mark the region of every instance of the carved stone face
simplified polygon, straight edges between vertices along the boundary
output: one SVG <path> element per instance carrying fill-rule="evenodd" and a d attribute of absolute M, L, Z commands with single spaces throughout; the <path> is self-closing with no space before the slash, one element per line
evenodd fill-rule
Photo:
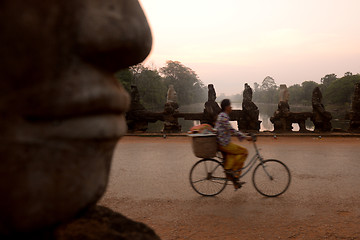
<path fill-rule="evenodd" d="M 147 56 L 151 48 L 151 33 L 145 17 L 137 0 L 75 0 L 71 1 L 55 0 L 3 0 L 0 4 L 0 68 L 1 74 L 0 93 L 0 190 L 2 197 L 0 201 L 0 234 L 8 234 L 15 231 L 31 231 L 55 224 L 70 218 L 99 199 L 105 190 L 113 149 L 120 136 L 127 130 L 123 112 L 127 110 L 130 101 L 128 95 L 112 76 L 112 72 L 140 62 Z"/>

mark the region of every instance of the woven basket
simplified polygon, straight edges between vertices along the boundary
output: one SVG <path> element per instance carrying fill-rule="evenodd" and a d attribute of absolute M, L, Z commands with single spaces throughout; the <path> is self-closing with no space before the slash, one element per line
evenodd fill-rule
<path fill-rule="evenodd" d="M 213 135 L 209 136 L 201 136 L 197 137 L 193 136 L 192 139 L 192 145 L 193 151 L 196 157 L 201 158 L 211 158 L 216 156 L 217 148 L 217 140 L 216 136 Z"/>

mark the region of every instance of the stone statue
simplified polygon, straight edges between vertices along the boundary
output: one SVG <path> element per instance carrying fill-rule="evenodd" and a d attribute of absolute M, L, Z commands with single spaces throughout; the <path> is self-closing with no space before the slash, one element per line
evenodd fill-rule
<path fill-rule="evenodd" d="M 252 102 L 253 91 L 252 90 L 250 86 L 246 83 L 244 85 L 243 98 L 243 102 Z"/>
<path fill-rule="evenodd" d="M 287 88 L 285 84 L 280 85 L 278 109 L 274 112 L 274 116 L 269 119 L 274 125 L 274 132 L 289 132 L 293 130 L 292 124 L 297 123 L 299 127 L 299 132 L 309 132 L 306 128 L 306 124 L 305 124 L 307 119 L 313 116 L 312 112 L 290 112 L 289 99 L 290 95 Z"/>
<path fill-rule="evenodd" d="M 181 131 L 181 127 L 178 122 L 178 118 L 177 118 L 173 115 L 179 112 L 178 111 L 179 106 L 177 102 L 177 94 L 175 90 L 173 85 L 169 85 L 169 88 L 167 92 L 167 101 L 165 105 L 164 106 L 164 114 L 163 112 L 164 120 L 164 127 L 162 131 L 164 133 L 176 133 Z"/>
<path fill-rule="evenodd" d="M 173 85 L 169 85 L 169 88 L 167 92 L 167 103 L 174 102 L 172 103 L 177 103 L 177 94 L 175 90 Z"/>
<path fill-rule="evenodd" d="M 327 131 L 331 131 L 332 127 L 330 120 L 332 119 L 331 113 L 326 111 L 324 106 L 322 103 L 322 94 L 319 88 L 320 87 L 315 87 L 312 94 L 312 101 L 313 113 L 312 120 L 314 124 L 315 128 L 314 131 L 322 132 Z"/>
<path fill-rule="evenodd" d="M 211 102 L 215 102 L 216 98 L 216 94 L 213 84 L 208 84 L 208 101 Z"/>
<path fill-rule="evenodd" d="M 128 94 L 112 77 L 113 72 L 143 61 L 151 49 L 152 41 L 149 26 L 137 0 L 100 1 L 88 0 L 65 1 L 61 0 L 40 1 L 14 0 L 2 0 L 0 11 L 0 69 L 1 75 L 0 88 L 2 92 L 0 96 L 0 174 L 0 239 L 18 234 L 27 234 L 47 232 L 59 225 L 66 222 L 93 207 L 103 194 L 107 185 L 113 150 L 118 140 L 126 131 L 124 113 L 128 108 L 130 101 Z"/>
<path fill-rule="evenodd" d="M 271 121 L 274 125 L 274 131 L 292 131 L 292 122 L 290 119 L 291 112 L 290 111 L 290 107 L 288 103 L 289 99 L 289 93 L 286 84 L 282 84 L 280 85 L 279 98 L 278 109 L 275 111 L 274 116 L 270 118 Z"/>
<path fill-rule="evenodd" d="M 209 84 L 208 87 L 208 100 L 205 104 L 204 106 L 203 119 L 201 122 L 201 123 L 206 124 L 204 123 L 214 126 L 217 118 L 217 116 L 221 111 L 221 109 L 216 101 L 216 93 L 213 84 Z"/>
<path fill-rule="evenodd" d="M 284 102 L 288 103 L 290 95 L 289 94 L 286 84 L 282 84 L 280 85 L 279 96 L 279 102 Z"/>
<path fill-rule="evenodd" d="M 352 100 L 350 115 L 350 129 L 348 130 L 355 132 L 360 132 L 360 83 L 356 83 L 355 86 L 354 94 Z"/>
<path fill-rule="evenodd" d="M 243 97 L 242 107 L 243 111 L 243 118 L 239 119 L 238 124 L 238 128 L 241 130 L 252 130 L 259 131 L 261 122 L 258 119 L 259 115 L 259 111 L 258 108 L 252 100 L 253 91 L 252 90 L 250 86 L 249 86 L 246 82 L 244 86 Z"/>

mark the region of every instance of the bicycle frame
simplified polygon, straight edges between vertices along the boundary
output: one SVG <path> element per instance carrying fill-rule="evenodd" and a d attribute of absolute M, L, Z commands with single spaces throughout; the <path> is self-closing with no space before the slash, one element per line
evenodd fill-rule
<path fill-rule="evenodd" d="M 264 160 L 262 156 L 261 156 L 258 148 L 256 144 L 256 138 L 257 137 L 253 136 L 253 144 L 255 151 L 255 153 L 251 159 L 244 167 L 239 170 L 233 172 L 238 172 L 242 171 L 246 169 L 240 176 L 240 178 L 244 177 L 248 172 L 252 170 L 253 167 L 257 161 L 255 160 L 259 160 L 261 163 L 262 164 Z M 222 165 L 223 163 L 224 159 L 220 157 L 217 157 L 222 160 Z M 268 171 L 265 171 L 267 175 L 270 175 L 266 172 Z"/>
<path fill-rule="evenodd" d="M 264 196 L 271 197 L 275 197 L 281 195 L 288 189 L 291 179 L 291 175 L 287 166 L 279 160 L 273 159 L 264 159 L 261 155 L 256 143 L 256 136 L 253 135 L 252 138 L 255 151 L 254 155 L 246 161 L 245 166 L 239 170 L 234 171 L 232 170 L 224 170 L 224 158 L 219 150 L 214 158 L 204 158 L 195 163 L 191 169 L 190 174 L 190 182 L 193 189 L 202 196 L 215 196 L 224 190 L 226 186 L 233 183 L 236 190 L 238 186 L 236 183 L 238 174 L 242 178 L 251 171 L 252 173 L 252 183 L 257 191 Z M 277 181 L 271 181 L 275 179 L 281 179 L 280 186 Z M 205 175 L 203 175 L 203 169 L 200 168 L 205 168 Z M 196 184 L 204 181 L 206 184 Z M 277 178 L 279 173 L 281 178 Z M 239 174 L 241 170 L 243 174 Z"/>

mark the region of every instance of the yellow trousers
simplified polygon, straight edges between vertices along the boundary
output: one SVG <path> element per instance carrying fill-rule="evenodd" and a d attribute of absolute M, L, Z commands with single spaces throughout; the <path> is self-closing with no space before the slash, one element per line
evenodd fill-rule
<path fill-rule="evenodd" d="M 247 149 L 235 144 L 230 142 L 227 146 L 224 146 L 218 145 L 218 149 L 222 152 L 224 153 L 225 160 L 224 169 L 229 170 L 240 170 L 243 166 L 244 163 L 248 155 L 248 151 Z"/>

